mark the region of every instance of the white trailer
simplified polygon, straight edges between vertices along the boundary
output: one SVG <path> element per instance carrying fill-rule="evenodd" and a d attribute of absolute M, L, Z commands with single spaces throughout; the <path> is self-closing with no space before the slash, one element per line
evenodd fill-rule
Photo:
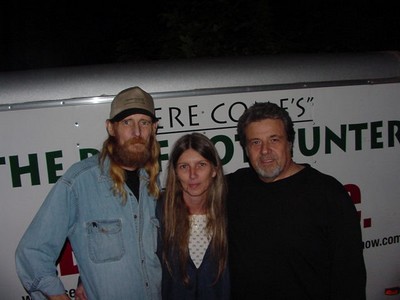
<path fill-rule="evenodd" d="M 160 124 L 157 136 L 161 146 L 161 166 L 165 167 L 171 145 L 183 133 L 197 131 L 204 133 L 214 141 L 223 161 L 226 174 L 247 165 L 241 148 L 236 138 L 236 123 L 243 110 L 254 102 L 272 101 L 287 109 L 295 122 L 296 136 L 293 159 L 300 163 L 307 163 L 324 172 L 333 175 L 346 186 L 360 214 L 368 279 L 367 294 L 370 300 L 399 299 L 400 273 L 400 144 L 400 57 L 398 52 L 375 52 L 371 53 L 303 55 L 170 61 L 142 63 L 102 65 L 0 73 L 0 240 L 0 299 L 30 299 L 17 278 L 14 263 L 14 253 L 19 240 L 53 184 L 71 164 L 96 152 L 106 137 L 104 122 L 108 116 L 110 102 L 116 93 L 130 86 L 138 85 L 153 95 Z M 69 294 L 73 299 L 77 276 L 77 269 L 71 249 L 68 245 L 60 258 L 59 273 Z"/>

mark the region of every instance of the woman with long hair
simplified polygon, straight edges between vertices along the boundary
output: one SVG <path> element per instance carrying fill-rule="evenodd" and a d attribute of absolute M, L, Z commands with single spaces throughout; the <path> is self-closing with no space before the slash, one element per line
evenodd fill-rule
<path fill-rule="evenodd" d="M 225 212 L 226 186 L 221 160 L 216 149 L 213 144 L 204 134 L 192 133 L 183 136 L 177 140 L 171 152 L 167 170 L 167 176 L 165 190 L 158 208 L 159 217 L 162 222 L 159 246 L 159 253 L 162 260 L 163 268 L 162 289 L 163 299 L 229 299 L 229 279 L 227 259 L 227 237 L 226 230 L 227 224 Z"/>

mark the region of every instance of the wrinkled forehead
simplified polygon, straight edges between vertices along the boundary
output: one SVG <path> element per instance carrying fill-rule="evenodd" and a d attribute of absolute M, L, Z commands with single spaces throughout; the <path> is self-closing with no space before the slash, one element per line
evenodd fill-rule
<path fill-rule="evenodd" d="M 287 138 L 287 135 L 284 123 L 282 120 L 278 119 L 263 119 L 263 120 L 252 122 L 247 125 L 245 129 L 246 138 L 248 139 L 258 137 L 276 136 L 283 137 Z"/>

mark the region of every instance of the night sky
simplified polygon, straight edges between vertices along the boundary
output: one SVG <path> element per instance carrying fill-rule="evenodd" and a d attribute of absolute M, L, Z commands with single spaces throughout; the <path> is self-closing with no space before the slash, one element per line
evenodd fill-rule
<path fill-rule="evenodd" d="M 148 1 L 132 8 L 113 2 L 95 6 L 91 6 L 77 2 L 57 2 L 45 5 L 33 0 L 27 4 L 17 1 L 2 5 L 0 25 L 1 50 L 0 71 L 6 71 L 56 67 L 141 61 L 206 57 L 260 55 L 270 55 L 285 53 L 353 52 L 400 50 L 400 24 L 397 7 L 384 1 L 365 1 L 361 3 L 349 1 L 309 1 L 215 0 L 211 1 L 193 0 L 180 1 L 171 0 L 167 1 Z"/>

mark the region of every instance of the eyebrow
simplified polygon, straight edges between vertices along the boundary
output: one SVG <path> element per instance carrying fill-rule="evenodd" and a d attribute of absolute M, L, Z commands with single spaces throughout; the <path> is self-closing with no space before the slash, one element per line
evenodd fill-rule
<path fill-rule="evenodd" d="M 150 118 L 143 117 L 137 120 L 139 121 L 143 120 L 150 121 L 151 123 L 152 119 L 149 117 Z M 129 120 L 134 120 L 134 118 L 130 117 L 128 117 L 122 120 L 120 121 Z"/>

